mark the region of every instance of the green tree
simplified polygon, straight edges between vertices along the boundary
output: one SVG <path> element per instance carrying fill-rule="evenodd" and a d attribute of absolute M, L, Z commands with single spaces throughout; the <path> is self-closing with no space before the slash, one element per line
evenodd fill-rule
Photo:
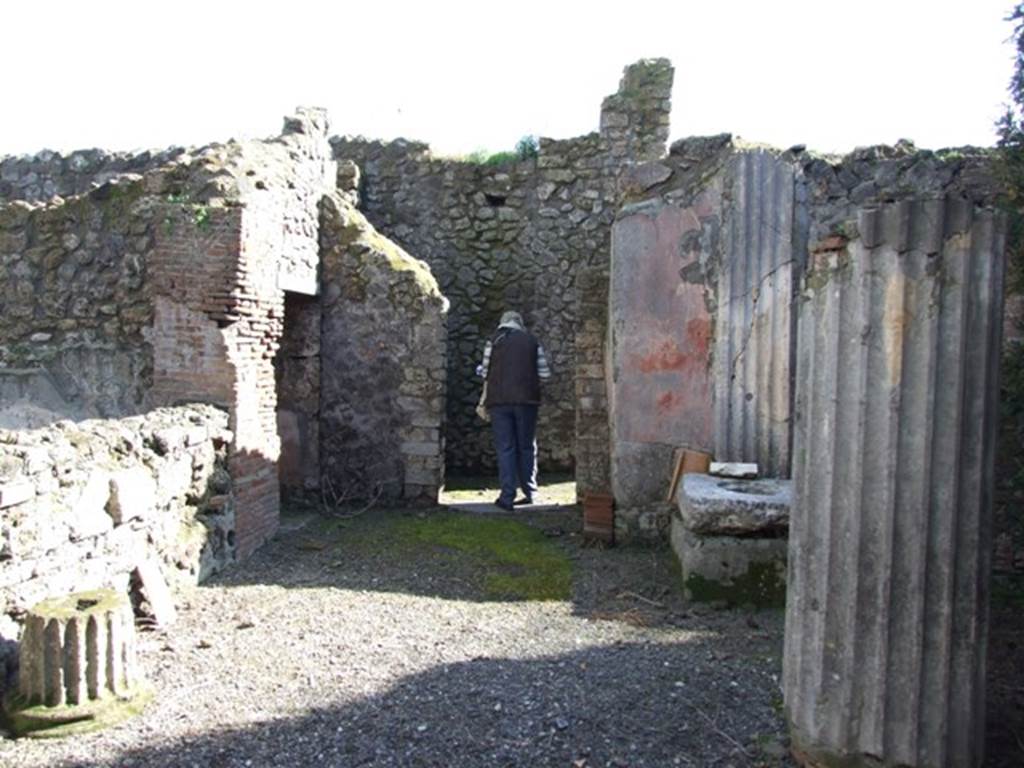
<path fill-rule="evenodd" d="M 1024 1 L 1016 4 L 1007 19 L 1013 26 L 1012 39 L 1016 52 L 1015 63 L 1008 90 L 1011 102 L 997 123 L 998 142 L 997 173 L 1004 183 L 1005 193 L 1005 202 L 1010 214 L 1010 242 L 1008 286 L 1011 291 L 1018 292 L 1024 291 Z"/>

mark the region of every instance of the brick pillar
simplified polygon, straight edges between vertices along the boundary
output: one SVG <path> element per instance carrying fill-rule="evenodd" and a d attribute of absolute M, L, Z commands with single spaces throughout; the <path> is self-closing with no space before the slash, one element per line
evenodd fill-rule
<path fill-rule="evenodd" d="M 267 264 L 265 250 L 253 245 L 253 227 L 245 223 L 245 208 L 198 207 L 168 204 L 149 268 L 155 297 L 154 323 L 149 336 L 154 349 L 153 385 L 148 395 L 150 406 L 202 401 L 226 408 L 230 415 L 230 427 L 234 435 L 229 462 L 236 499 L 235 539 L 237 556 L 246 558 L 277 529 L 280 504 L 277 465 L 280 449 L 276 423 L 276 396 L 273 360 L 281 336 L 283 317 L 283 294 L 277 287 L 277 267 Z"/>

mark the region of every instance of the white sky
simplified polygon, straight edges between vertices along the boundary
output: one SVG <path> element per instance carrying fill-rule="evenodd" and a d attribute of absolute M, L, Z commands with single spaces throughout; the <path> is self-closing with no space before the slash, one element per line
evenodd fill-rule
<path fill-rule="evenodd" d="M 526 133 L 563 138 L 596 130 L 602 97 L 615 91 L 624 65 L 642 57 L 667 56 L 675 65 L 672 137 L 726 132 L 784 147 L 800 142 L 827 152 L 910 137 L 922 148 L 991 143 L 1012 68 L 1011 26 L 1005 21 L 1013 0 L 811 0 L 732 2 L 728 0 L 487 2 L 290 0 L 276 3 L 229 1 L 12 0 L 0 6 L 4 76 L 0 84 L 0 155 L 98 146 L 119 149 L 198 144 L 235 137 L 276 135 L 283 116 L 299 103 L 329 108 L 333 133 L 422 139 L 443 153 L 509 149 Z"/>

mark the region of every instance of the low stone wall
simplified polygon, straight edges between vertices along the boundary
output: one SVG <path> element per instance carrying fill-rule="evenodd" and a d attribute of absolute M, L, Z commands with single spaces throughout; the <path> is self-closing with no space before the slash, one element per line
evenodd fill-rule
<path fill-rule="evenodd" d="M 19 622 L 25 611 L 42 599 L 105 587 L 128 591 L 134 569 L 155 561 L 169 585 L 196 584 L 235 558 L 235 503 L 226 459 L 231 436 L 227 413 L 208 405 L 158 409 L 146 415 L 115 420 L 61 421 L 44 428 L 20 432 L 0 430 L 0 684 L 20 631 Z"/>

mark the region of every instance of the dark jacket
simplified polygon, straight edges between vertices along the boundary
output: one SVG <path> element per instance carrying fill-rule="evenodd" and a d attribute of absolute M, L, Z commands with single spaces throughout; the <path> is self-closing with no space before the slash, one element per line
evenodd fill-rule
<path fill-rule="evenodd" d="M 524 404 L 539 404 L 541 399 L 537 360 L 539 343 L 530 332 L 503 327 L 493 336 L 491 354 L 487 375 L 486 406 Z"/>

